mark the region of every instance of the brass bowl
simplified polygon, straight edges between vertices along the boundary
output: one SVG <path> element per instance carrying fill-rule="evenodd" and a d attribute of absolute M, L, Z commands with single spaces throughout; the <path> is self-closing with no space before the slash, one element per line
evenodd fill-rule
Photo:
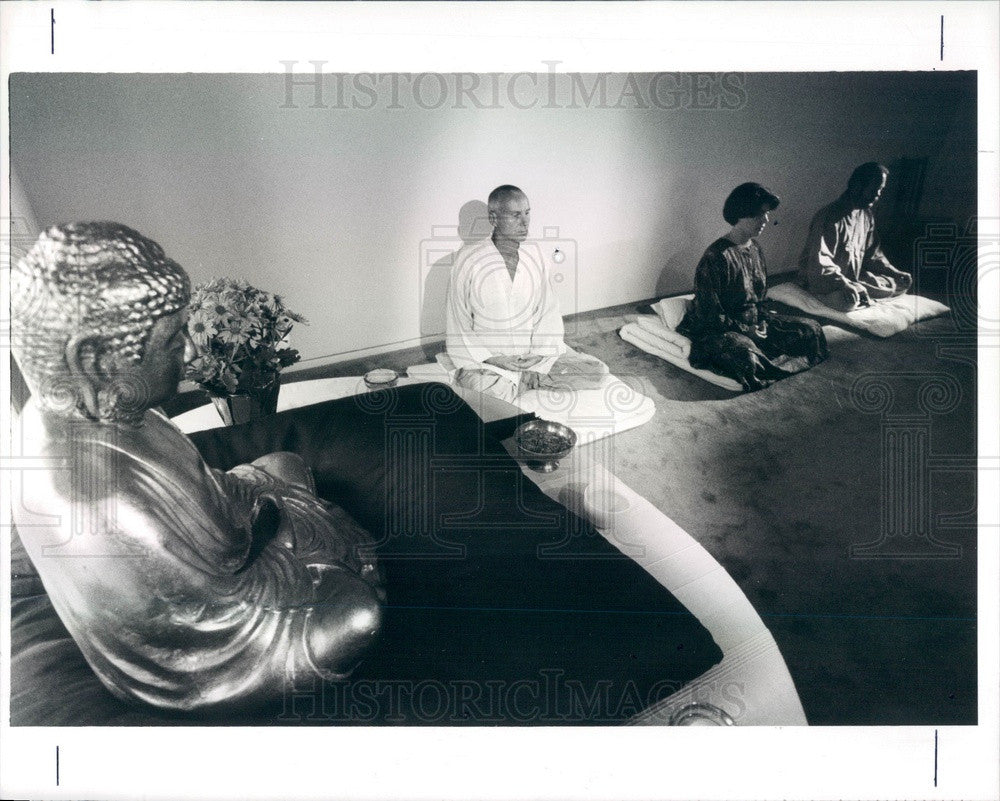
<path fill-rule="evenodd" d="M 729 714 L 719 707 L 706 702 L 693 702 L 682 707 L 672 714 L 669 721 L 669 725 L 674 726 L 734 726 L 735 722 Z"/>
<path fill-rule="evenodd" d="M 514 431 L 514 438 L 519 456 L 526 462 L 530 468 L 540 472 L 551 472 L 558 467 L 559 460 L 564 458 L 571 452 L 577 441 L 577 435 L 572 429 L 558 422 L 535 419 L 521 425 Z M 557 450 L 538 449 L 534 442 L 539 436 L 553 438 L 553 434 L 568 441 L 568 445 Z"/>

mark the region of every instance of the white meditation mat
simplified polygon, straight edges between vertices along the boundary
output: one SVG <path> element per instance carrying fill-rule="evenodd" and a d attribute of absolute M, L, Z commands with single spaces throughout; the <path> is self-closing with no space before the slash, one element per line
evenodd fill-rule
<path fill-rule="evenodd" d="M 690 340 L 664 324 L 662 315 L 638 315 L 634 322 L 629 322 L 618 331 L 621 338 L 644 351 L 660 357 L 681 369 L 706 381 L 731 391 L 740 392 L 743 388 L 741 384 L 733 379 L 708 370 L 693 367 L 689 362 Z M 674 301 L 686 300 L 688 296 L 684 298 L 670 298 L 665 300 Z M 662 301 L 653 306 L 654 310 L 664 302 Z"/>
<path fill-rule="evenodd" d="M 778 285 L 768 290 L 768 299 L 781 302 L 815 316 L 859 329 L 880 337 L 889 337 L 904 330 L 916 322 L 942 315 L 950 311 L 949 307 L 942 303 L 925 297 L 908 293 L 896 298 L 878 301 L 871 306 L 845 313 L 836 310 L 822 303 L 813 295 L 792 281 Z"/>
<path fill-rule="evenodd" d="M 598 388 L 590 390 L 561 390 L 541 389 L 528 391 L 513 402 L 519 410 L 535 414 L 539 418 L 564 424 L 573 429 L 577 435 L 579 444 L 590 442 L 637 427 L 649 421 L 655 414 L 655 403 L 631 385 L 609 373 Z M 415 365 L 407 369 L 407 376 L 412 379 L 441 381 L 452 385 L 456 392 L 475 408 L 479 401 L 468 397 L 475 394 L 485 398 L 491 397 L 483 393 L 470 392 L 454 385 L 454 365 L 446 353 L 440 353 L 434 363 Z"/>

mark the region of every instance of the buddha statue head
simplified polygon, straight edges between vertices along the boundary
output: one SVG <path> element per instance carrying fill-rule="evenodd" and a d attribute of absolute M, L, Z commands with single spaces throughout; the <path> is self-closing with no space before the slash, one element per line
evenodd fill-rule
<path fill-rule="evenodd" d="M 12 351 L 38 405 L 47 414 L 112 423 L 138 424 L 145 410 L 161 403 L 176 392 L 189 342 L 185 324 L 190 291 L 189 278 L 180 266 L 165 256 L 162 247 L 129 228 L 114 222 L 64 224 L 48 228 L 11 271 Z"/>

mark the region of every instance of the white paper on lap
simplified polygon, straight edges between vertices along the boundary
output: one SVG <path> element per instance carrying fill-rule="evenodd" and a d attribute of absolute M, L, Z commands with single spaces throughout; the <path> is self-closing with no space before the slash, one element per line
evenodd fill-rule
<path fill-rule="evenodd" d="M 768 290 L 768 298 L 788 305 L 818 317 L 863 330 L 876 336 L 888 337 L 901 332 L 916 322 L 942 315 L 950 311 L 949 307 L 942 303 L 919 295 L 906 294 L 846 313 L 835 310 L 819 301 L 816 297 L 793 282 L 780 284 Z"/>

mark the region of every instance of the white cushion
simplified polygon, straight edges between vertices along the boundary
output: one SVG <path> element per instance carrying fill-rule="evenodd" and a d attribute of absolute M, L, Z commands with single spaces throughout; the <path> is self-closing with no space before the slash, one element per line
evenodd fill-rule
<path fill-rule="evenodd" d="M 656 313 L 663 325 L 670 329 L 675 329 L 681 321 L 691 305 L 693 298 L 693 294 L 664 298 L 651 306 Z"/>
<path fill-rule="evenodd" d="M 932 299 L 908 293 L 895 298 L 875 302 L 872 306 L 860 308 L 846 313 L 838 311 L 824 304 L 816 297 L 793 282 L 786 282 L 769 289 L 767 298 L 784 303 L 818 317 L 863 330 L 880 337 L 889 337 L 904 330 L 916 322 L 942 315 L 950 311 L 948 306 Z"/>
<path fill-rule="evenodd" d="M 636 322 L 627 324 L 618 332 L 623 339 L 644 351 L 660 357 L 683 370 L 706 381 L 732 391 L 742 391 L 742 385 L 733 379 L 710 371 L 693 367 L 686 356 L 668 342 L 652 333 L 648 328 Z"/>
<path fill-rule="evenodd" d="M 689 357 L 691 349 L 691 340 L 675 330 L 663 324 L 659 318 L 652 315 L 638 315 L 634 321 L 663 343 L 670 351 L 678 353 L 685 358 Z"/>

